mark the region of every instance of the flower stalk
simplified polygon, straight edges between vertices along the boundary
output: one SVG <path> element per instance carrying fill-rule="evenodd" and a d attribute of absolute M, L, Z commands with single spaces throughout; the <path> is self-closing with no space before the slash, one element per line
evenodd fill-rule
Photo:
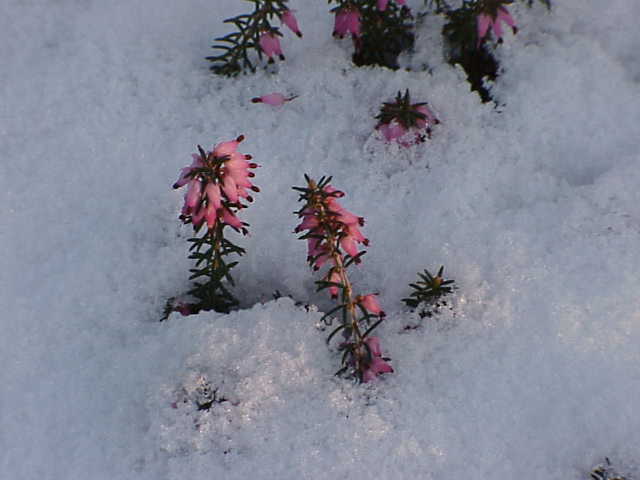
<path fill-rule="evenodd" d="M 331 326 L 334 316 L 340 317 L 340 323 L 330 334 L 327 339 L 328 344 L 337 333 L 341 333 L 343 340 L 338 348 L 343 351 L 342 367 L 336 374 L 345 374 L 365 382 L 373 380 L 378 374 L 392 372 L 392 368 L 380 354 L 379 339 L 370 335 L 383 320 L 385 315 L 376 298 L 376 294 L 356 295 L 348 275 L 348 268 L 354 264 L 360 263 L 365 251 L 359 251 L 358 244 L 369 245 L 368 240 L 361 233 L 359 227 L 364 226 L 364 218 L 354 215 L 337 202 L 345 194 L 330 185 L 331 177 L 323 177 L 317 182 L 305 175 L 307 187 L 292 187 L 300 193 L 300 201 L 304 202 L 303 207 L 295 213 L 303 220 L 295 229 L 297 233 L 307 231 L 299 238 L 308 241 L 308 261 L 313 270 L 317 271 L 325 265 L 329 266 L 322 279 L 316 282 L 319 291 L 327 289 L 333 299 L 338 300 L 339 304 L 324 315 L 323 321 Z"/>
<path fill-rule="evenodd" d="M 273 20 L 277 19 L 299 37 L 302 36 L 294 13 L 287 6 L 287 0 L 247 0 L 254 4 L 254 12 L 247 14 L 242 14 L 225 20 L 224 23 L 232 23 L 238 30 L 216 39 L 212 48 L 223 51 L 218 55 L 205 57 L 214 64 L 209 68 L 216 74 L 227 76 L 235 76 L 242 72 L 250 71 L 255 72 L 258 64 L 263 58 L 263 53 L 268 59 L 268 63 L 273 63 L 276 57 L 281 60 L 285 59 L 280 43 L 280 39 L 283 35 L 278 27 L 272 24 Z M 255 52 L 255 56 L 250 52 Z"/>
<path fill-rule="evenodd" d="M 231 254 L 241 256 L 245 253 L 245 249 L 233 243 L 226 235 L 227 227 L 246 235 L 248 224 L 237 217 L 238 212 L 248 206 L 243 201 L 254 201 L 248 191 L 259 192 L 259 188 L 252 184 L 250 180 L 255 174 L 251 171 L 259 166 L 251 161 L 252 157 L 238 152 L 236 147 L 245 137 L 241 136 L 234 140 L 220 143 L 211 151 L 207 152 L 199 145 L 197 154 L 193 154 L 193 162 L 190 166 L 183 168 L 174 188 L 188 187 L 180 218 L 184 224 L 192 224 L 195 235 L 187 241 L 191 242 L 189 259 L 195 260 L 195 266 L 191 270 L 190 280 L 194 280 L 194 287 L 187 293 L 198 300 L 194 303 L 181 302 L 173 308 L 184 315 L 204 310 L 227 312 L 239 303 L 228 286 L 236 286 L 230 273 L 231 269 L 237 265 L 237 261 L 228 262 L 226 258 Z"/>

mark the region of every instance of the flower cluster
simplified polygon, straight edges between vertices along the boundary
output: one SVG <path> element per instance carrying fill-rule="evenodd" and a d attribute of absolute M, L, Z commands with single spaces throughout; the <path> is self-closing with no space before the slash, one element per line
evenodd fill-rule
<path fill-rule="evenodd" d="M 254 11 L 250 14 L 243 14 L 225 20 L 225 23 L 233 23 L 238 30 L 214 40 L 218 43 L 211 48 L 224 51 L 219 55 L 206 57 L 213 63 L 211 70 L 215 73 L 229 76 L 233 76 L 243 71 L 249 70 L 255 73 L 256 67 L 256 59 L 250 54 L 250 50 L 254 50 L 260 60 L 264 54 L 268 59 L 269 63 L 273 63 L 276 57 L 281 60 L 285 59 L 279 38 L 283 35 L 278 27 L 272 25 L 272 21 L 276 18 L 297 36 L 302 37 L 295 14 L 286 6 L 287 0 L 248 0 L 254 3 Z"/>
<path fill-rule="evenodd" d="M 249 160 L 253 157 L 237 152 L 237 146 L 245 137 L 240 136 L 234 140 L 220 143 L 211 152 L 206 152 L 198 145 L 199 154 L 192 154 L 193 161 L 191 165 L 183 168 L 173 188 L 179 188 L 187 184 L 187 191 L 180 218 L 186 223 L 192 223 L 197 231 L 205 221 L 209 230 L 214 229 L 217 223 L 227 224 L 239 232 L 248 233 L 243 223 L 237 218 L 236 213 L 239 209 L 247 207 L 240 202 L 241 197 L 250 202 L 254 200 L 247 190 L 259 192 L 259 188 L 252 184 L 249 178 L 256 176 L 251 170 L 259 166 Z"/>
<path fill-rule="evenodd" d="M 329 266 L 322 279 L 317 282 L 319 291 L 327 288 L 332 298 L 339 301 L 339 305 L 327 313 L 322 319 L 332 321 L 332 314 L 341 317 L 341 323 L 329 336 L 327 342 L 338 332 L 342 332 L 343 341 L 339 348 L 344 352 L 342 361 L 343 366 L 338 373 L 348 372 L 365 383 L 380 374 L 394 371 L 381 356 L 378 338 L 368 336 L 382 321 L 385 314 L 376 298 L 377 294 L 354 295 L 352 286 L 347 274 L 347 269 L 355 263 L 359 263 L 364 252 L 357 246 L 370 244 L 359 229 L 364 225 L 364 218 L 356 215 L 344 208 L 338 201 L 345 194 L 330 185 L 331 178 L 323 178 L 317 183 L 305 175 L 307 187 L 293 187 L 301 193 L 300 199 L 305 205 L 296 213 L 302 220 L 294 232 L 305 232 L 299 239 L 307 239 L 308 251 L 307 260 L 312 268 L 317 271 L 325 265 Z M 371 325 L 371 318 L 378 319 Z"/>
<path fill-rule="evenodd" d="M 399 68 L 397 58 L 400 53 L 411 48 L 414 41 L 412 17 L 409 8 L 405 6 L 405 0 L 396 0 L 392 3 L 388 0 L 328 0 L 338 5 L 331 10 L 335 16 L 333 35 L 339 39 L 350 33 L 354 46 L 353 62 L 357 65 L 380 65 L 395 69 Z"/>
<path fill-rule="evenodd" d="M 193 164 L 182 169 L 178 179 L 172 187 L 176 188 L 187 187 L 180 218 L 186 224 L 192 224 L 196 235 L 205 224 L 205 234 L 190 239 L 192 252 L 190 258 L 196 260 L 196 268 L 192 269 L 191 279 L 206 277 L 207 281 L 203 283 L 196 282 L 189 294 L 197 298 L 198 302 L 194 304 L 179 302 L 174 309 L 184 314 L 194 313 L 200 310 L 228 311 L 237 302 L 222 280 L 226 280 L 233 286 L 233 281 L 229 272 L 237 262 L 226 264 L 224 257 L 232 253 L 242 255 L 245 251 L 224 237 L 224 229 L 228 226 L 238 232 L 247 234 L 247 223 L 241 221 L 236 214 L 246 206 L 243 201 L 253 202 L 250 192 L 259 192 L 259 188 L 252 183 L 250 179 L 255 176 L 252 170 L 259 166 L 251 161 L 253 157 L 237 152 L 238 145 L 245 138 L 241 136 L 234 140 L 220 143 L 208 152 L 198 145 L 199 154 L 193 154 Z"/>
<path fill-rule="evenodd" d="M 382 133 L 387 142 L 394 141 L 402 146 L 407 147 L 425 141 L 425 136 L 431 138 L 432 127 L 440 122 L 428 107 L 426 102 L 412 104 L 409 92 L 407 89 L 404 95 L 399 91 L 394 101 L 383 103 L 379 114 L 375 117 L 378 121 L 376 128 Z M 413 136 L 408 136 L 408 132 L 413 132 Z"/>

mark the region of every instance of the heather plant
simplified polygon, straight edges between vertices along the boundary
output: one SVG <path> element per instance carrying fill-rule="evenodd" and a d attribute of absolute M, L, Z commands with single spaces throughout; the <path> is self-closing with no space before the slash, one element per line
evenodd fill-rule
<path fill-rule="evenodd" d="M 405 0 L 328 0 L 330 4 L 335 3 L 336 7 L 331 10 L 335 15 L 334 31 L 332 35 L 341 38 L 350 33 L 354 46 L 353 62 L 358 66 L 371 65 L 385 66 L 394 69 L 399 68 L 398 57 L 401 53 L 410 49 L 414 45 L 413 22 L 413 17 L 410 10 L 405 4 Z"/>
<path fill-rule="evenodd" d="M 394 141 L 403 146 L 408 147 L 413 144 L 424 142 L 426 138 L 430 138 L 433 126 L 440 123 L 433 113 L 428 107 L 426 102 L 416 103 L 412 103 L 408 88 L 403 95 L 399 90 L 394 101 L 383 103 L 379 114 L 375 117 L 378 121 L 376 127 L 383 135 L 387 142 Z"/>
<path fill-rule="evenodd" d="M 194 280 L 194 287 L 187 293 L 197 300 L 193 303 L 180 302 L 172 308 L 184 315 L 195 313 L 202 310 L 214 310 L 220 312 L 227 312 L 239 302 L 231 292 L 229 287 L 235 284 L 230 272 L 238 261 L 229 262 L 226 258 L 232 255 L 242 256 L 246 250 L 230 241 L 227 234 L 228 228 L 246 235 L 248 224 L 237 217 L 238 213 L 247 206 L 243 201 L 253 202 L 249 191 L 258 192 L 259 188 L 253 185 L 249 179 L 255 175 L 250 171 L 259 166 L 251 161 L 252 157 L 237 151 L 238 145 L 245 137 L 240 136 L 234 140 L 220 143 L 208 153 L 198 144 L 198 153 L 192 155 L 193 161 L 191 165 L 183 168 L 173 188 L 187 187 L 184 205 L 179 219 L 193 227 L 194 236 L 188 240 L 191 244 L 189 258 L 195 260 L 195 266 L 191 270 L 190 280 Z"/>
<path fill-rule="evenodd" d="M 223 52 L 219 54 L 205 58 L 214 63 L 210 68 L 214 73 L 227 76 L 234 76 L 242 72 L 250 71 L 254 73 L 265 55 L 272 64 L 277 56 L 281 60 L 285 59 L 280 43 L 280 39 L 283 35 L 278 27 L 273 25 L 273 21 L 277 19 L 297 36 L 302 37 L 294 12 L 288 9 L 286 0 L 247 0 L 254 4 L 253 12 L 226 19 L 224 23 L 232 23 L 238 30 L 215 39 L 217 43 L 211 47 Z"/>
<path fill-rule="evenodd" d="M 503 24 L 511 28 L 515 34 L 517 30 L 517 23 L 507 8 L 514 0 L 466 0 L 457 8 L 451 7 L 447 0 L 430 0 L 427 5 L 437 13 L 444 15 L 447 20 L 442 31 L 445 42 L 445 57 L 451 65 L 460 64 L 465 71 L 472 90 L 477 92 L 485 103 L 492 99 L 489 90 L 486 85 L 487 80 L 494 81 L 499 73 L 499 64 L 495 56 L 495 44 L 503 43 Z M 539 0 L 550 9 L 550 0 Z M 530 7 L 534 0 L 524 0 Z M 490 37 L 494 39 L 496 43 L 490 42 Z"/>
<path fill-rule="evenodd" d="M 326 313 L 322 319 L 330 326 L 335 316 L 340 319 L 340 324 L 328 335 L 327 344 L 336 334 L 341 333 L 342 341 L 339 345 L 339 350 L 343 351 L 341 368 L 336 374 L 343 374 L 366 383 L 376 378 L 378 374 L 393 372 L 392 367 L 387 363 L 388 359 L 382 356 L 379 338 L 371 335 L 377 326 L 383 321 L 385 314 L 376 298 L 376 294 L 356 295 L 347 273 L 349 267 L 360 262 L 365 250 L 359 250 L 358 244 L 367 246 L 369 242 L 360 231 L 360 227 L 364 225 L 364 219 L 346 210 L 338 201 L 345 194 L 330 185 L 331 177 L 322 177 L 318 183 L 305 175 L 307 187 L 292 187 L 301 193 L 299 199 L 305 204 L 296 213 L 303 221 L 296 227 L 295 232 L 306 232 L 299 238 L 307 240 L 308 250 L 307 260 L 315 272 L 327 265 L 321 280 L 317 281 L 318 291 L 326 290 L 339 304 Z"/>
<path fill-rule="evenodd" d="M 432 275 L 426 268 L 423 273 L 417 273 L 419 279 L 416 282 L 409 285 L 413 290 L 409 297 L 401 300 L 408 306 L 414 308 L 418 308 L 421 304 L 423 308 L 420 313 L 420 317 L 432 316 L 434 311 L 437 311 L 448 304 L 442 298 L 452 293 L 455 287 L 453 285 L 455 281 L 450 279 L 445 279 L 443 275 L 444 266 L 441 266 L 436 275 Z"/>

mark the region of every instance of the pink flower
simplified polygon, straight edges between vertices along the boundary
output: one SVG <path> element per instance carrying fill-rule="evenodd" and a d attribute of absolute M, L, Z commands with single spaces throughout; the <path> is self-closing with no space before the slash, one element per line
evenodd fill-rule
<path fill-rule="evenodd" d="M 361 26 L 360 13 L 358 9 L 350 7 L 345 7 L 337 10 L 336 12 L 333 35 L 342 38 L 347 33 L 351 33 L 353 37 L 359 37 L 361 33 Z"/>
<path fill-rule="evenodd" d="M 217 218 L 217 211 L 213 204 L 208 204 L 206 208 L 207 209 L 203 209 L 205 212 L 205 219 L 207 223 L 207 225 L 210 230 L 214 228 Z"/>
<path fill-rule="evenodd" d="M 179 312 L 182 316 L 187 316 L 193 314 L 191 313 L 195 313 L 193 308 L 194 306 L 195 305 L 184 302 L 180 302 L 173 306 L 173 311 Z M 171 404 L 173 408 L 177 408 L 177 406 L 175 402 Z"/>
<path fill-rule="evenodd" d="M 395 370 L 382 358 L 380 345 L 378 337 L 368 337 L 365 342 L 371 355 L 366 369 L 362 373 L 362 381 L 366 383 L 375 379 L 379 374 L 386 373 L 391 373 Z"/>
<path fill-rule="evenodd" d="M 196 154 L 192 154 L 193 161 L 191 166 L 186 167 L 182 168 L 178 180 L 174 183 L 173 188 L 176 189 L 181 187 L 187 184 L 191 179 L 191 174 L 193 170 L 197 168 L 202 167 L 202 163 L 200 155 Z"/>
<path fill-rule="evenodd" d="M 417 107 L 416 106 L 415 111 L 421 113 L 425 116 L 425 119 L 418 118 L 416 121 L 416 127 L 423 129 L 429 129 L 433 125 L 440 123 L 439 121 L 431 111 L 426 105 L 421 105 Z"/>
<path fill-rule="evenodd" d="M 216 210 L 221 208 L 221 197 L 220 188 L 219 184 L 215 183 L 209 183 L 205 188 L 205 194 L 208 201 L 208 205 L 213 207 L 215 211 Z"/>
<path fill-rule="evenodd" d="M 280 106 L 287 102 L 297 98 L 297 96 L 294 96 L 287 98 L 281 93 L 272 93 L 270 94 L 264 95 L 260 97 L 256 97 L 251 100 L 254 103 L 263 103 L 274 106 Z"/>
<path fill-rule="evenodd" d="M 213 153 L 215 157 L 219 157 L 228 156 L 235 152 L 236 152 L 239 143 L 244 140 L 244 136 L 242 134 L 234 140 L 219 143 L 214 149 Z"/>
<path fill-rule="evenodd" d="M 383 124 L 378 127 L 387 141 L 392 141 L 397 139 L 405 135 L 407 130 L 398 122 L 394 120 L 387 124 Z"/>
<path fill-rule="evenodd" d="M 202 183 L 199 178 L 196 177 L 190 181 L 186 197 L 185 205 L 189 211 L 194 211 L 199 206 L 201 201 L 202 187 Z"/>
<path fill-rule="evenodd" d="M 192 214 L 191 218 L 192 224 L 196 227 L 200 227 L 205 219 L 206 212 L 206 208 L 199 208 L 196 212 Z"/>
<path fill-rule="evenodd" d="M 273 56 L 278 55 L 281 60 L 284 60 L 285 58 L 282 51 L 278 37 L 275 33 L 269 32 L 265 32 L 260 36 L 259 40 L 259 44 L 263 52 L 269 57 L 270 61 L 273 61 Z"/>
<path fill-rule="evenodd" d="M 501 22 L 504 22 L 512 28 L 515 34 L 517 31 L 516 23 L 505 6 L 499 6 L 495 18 L 490 15 L 491 14 L 483 13 L 479 14 L 477 18 L 477 23 L 478 47 L 484 39 L 491 27 L 498 41 L 501 41 L 503 34 Z"/>
<path fill-rule="evenodd" d="M 302 37 L 302 34 L 299 29 L 296 18 L 294 14 L 291 10 L 286 10 L 280 18 L 283 24 L 284 24 L 294 33 L 299 37 Z"/>
<path fill-rule="evenodd" d="M 367 295 L 356 297 L 356 301 L 365 309 L 370 312 L 374 314 L 374 315 L 385 316 L 385 314 L 376 298 L 377 294 L 369 294 Z"/>
<path fill-rule="evenodd" d="M 233 212 L 226 208 L 223 209 L 222 218 L 223 222 L 228 225 L 237 230 L 244 230 L 243 227 L 244 224 L 235 216 Z"/>

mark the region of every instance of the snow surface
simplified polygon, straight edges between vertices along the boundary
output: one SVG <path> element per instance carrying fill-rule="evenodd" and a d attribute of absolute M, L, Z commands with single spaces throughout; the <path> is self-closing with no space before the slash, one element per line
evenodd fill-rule
<path fill-rule="evenodd" d="M 539 5 L 511 7 L 522 29 L 498 50 L 505 71 L 493 89 L 500 107 L 481 103 L 465 82 L 463 73 L 443 63 L 437 34 L 442 20 L 428 16 L 421 27 L 415 55 L 404 64 L 428 67 L 428 72 L 352 67 L 349 41 L 334 41 L 326 1 L 292 0 L 305 38 L 285 34 L 285 60 L 275 75 L 264 72 L 231 80 L 210 76 L 206 60 L 213 37 L 229 32 L 221 20 L 248 6 L 234 0 L 135 1 L 3 0 L 0 9 L 2 64 L 0 71 L 0 299 L 3 333 L 0 337 L 0 477 L 9 480 L 246 478 L 517 479 L 583 479 L 606 455 L 629 478 L 640 478 L 640 346 L 640 251 L 640 151 L 640 3 L 635 0 L 558 0 L 551 14 Z M 326 311 L 332 302 L 313 291 L 315 277 L 305 264 L 305 243 L 295 239 L 296 185 L 303 184 L 302 174 L 334 176 L 334 185 L 347 192 L 342 205 L 368 219 L 364 230 L 373 245 L 351 278 L 361 293 L 379 291 L 388 317 L 378 333 L 396 371 L 373 384 L 357 385 L 332 377 L 340 357 L 325 345 L 318 311 L 302 306 L 311 303 Z M 241 148 L 262 164 L 255 181 L 263 190 L 243 218 L 251 224 L 251 236 L 237 239 L 249 251 L 234 272 L 243 309 L 228 315 L 209 313 L 157 322 L 167 298 L 188 289 L 187 229 L 177 220 L 182 194 L 170 188 L 198 143 L 208 147 L 243 133 L 247 138 Z M 379 105 L 407 87 L 416 101 L 427 101 L 442 121 L 428 143 L 407 150 L 382 143 L 373 129 Z M 449 310 L 424 321 L 400 303 L 417 271 L 442 265 L 459 287 Z M 277 91 L 300 97 L 278 109 L 249 102 L 252 97 Z M 206 380 L 224 401 L 198 412 L 193 399 Z M 275 289 L 303 304 L 287 298 L 271 301 Z M 419 11 L 422 1 L 408 2 Z"/>

